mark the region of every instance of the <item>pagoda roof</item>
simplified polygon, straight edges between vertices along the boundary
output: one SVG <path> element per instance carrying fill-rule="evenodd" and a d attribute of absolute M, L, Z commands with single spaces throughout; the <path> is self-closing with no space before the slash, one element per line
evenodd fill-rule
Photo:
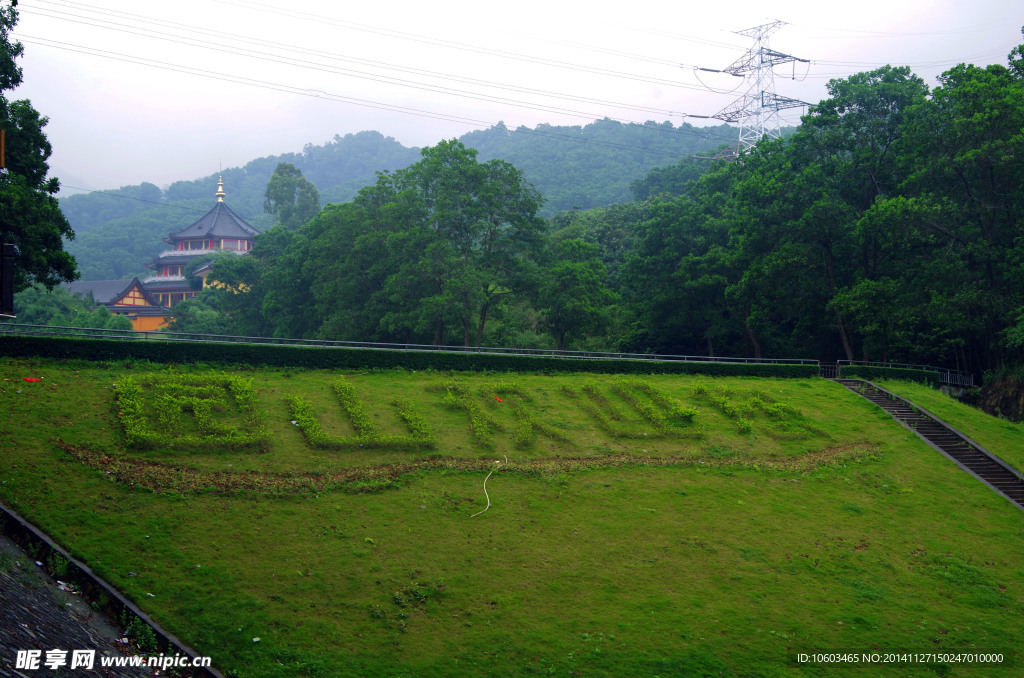
<path fill-rule="evenodd" d="M 123 280 L 75 281 L 61 285 L 72 295 L 79 294 L 84 297 L 91 294 L 95 302 L 103 305 L 113 312 L 126 312 L 147 309 L 160 309 L 164 307 L 152 303 L 152 299 L 148 295 L 148 287 L 137 277 Z M 130 292 L 133 287 L 137 287 L 148 304 L 144 305 L 117 305 L 117 302 Z"/>
<path fill-rule="evenodd" d="M 146 292 L 159 291 L 163 292 L 172 291 L 191 291 L 190 283 L 185 277 L 167 277 L 161 278 L 149 279 L 142 281 L 142 287 Z"/>
<path fill-rule="evenodd" d="M 97 303 L 108 304 L 118 299 L 128 292 L 134 282 L 138 282 L 136 278 L 121 280 L 75 281 L 61 285 L 72 295 L 79 294 L 85 297 L 91 293 L 93 298 Z"/>
<path fill-rule="evenodd" d="M 218 201 L 213 208 L 197 221 L 183 230 L 169 234 L 169 238 L 175 240 L 190 238 L 228 238 L 251 239 L 260 233 L 232 210 L 223 201 Z"/>

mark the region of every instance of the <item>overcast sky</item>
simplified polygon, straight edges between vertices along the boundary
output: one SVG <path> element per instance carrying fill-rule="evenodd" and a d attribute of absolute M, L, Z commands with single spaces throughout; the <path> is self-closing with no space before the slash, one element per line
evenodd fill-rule
<path fill-rule="evenodd" d="M 939 73 L 958 63 L 1005 64 L 1008 51 L 1020 42 L 1024 14 L 1019 3 L 1006 0 L 866 0 L 845 4 L 814 1 L 605 3 L 529 0 L 504 4 L 439 0 L 342 3 L 319 0 L 85 0 L 21 0 L 15 36 L 25 44 L 24 83 L 10 98 L 28 98 L 50 121 L 46 131 L 53 146 L 50 174 L 60 178 L 66 189 L 106 189 L 148 181 L 161 186 L 241 165 L 257 157 L 295 151 L 349 133 L 375 129 L 409 146 L 425 146 L 503 121 L 507 126 L 580 125 L 602 118 L 719 124 L 691 116 L 716 114 L 745 90 L 742 79 L 693 69 L 699 67 L 722 69 L 741 57 L 754 43 L 736 32 L 778 20 L 786 22 L 769 38 L 772 50 L 809 60 L 776 67 L 776 94 L 814 103 L 825 97 L 827 80 L 887 64 L 911 66 L 932 87 Z M 795 123 L 801 111 L 795 108 L 788 117 Z"/>

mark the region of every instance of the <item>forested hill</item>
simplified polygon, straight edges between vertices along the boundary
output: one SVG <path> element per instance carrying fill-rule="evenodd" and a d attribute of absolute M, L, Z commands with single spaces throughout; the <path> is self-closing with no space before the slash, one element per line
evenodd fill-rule
<path fill-rule="evenodd" d="M 407 148 L 392 138 L 375 131 L 366 131 L 337 137 L 322 145 L 307 144 L 302 152 L 263 157 L 251 161 L 243 167 L 226 169 L 221 172 L 230 195 L 229 200 L 233 209 L 246 217 L 260 218 L 267 182 L 278 162 L 294 163 L 320 190 L 322 202 L 339 202 L 351 198 L 359 188 L 374 181 L 375 172 L 405 167 L 419 159 L 419 148 Z M 77 234 L 81 235 L 111 220 L 130 216 L 153 208 L 153 203 L 187 204 L 195 200 L 208 211 L 215 190 L 218 173 L 192 180 L 175 182 L 163 191 L 149 183 L 124 187 L 104 193 L 78 194 L 61 200 L 61 208 Z M 126 200 L 118 196 L 127 196 L 136 200 Z"/>
<path fill-rule="evenodd" d="M 540 216 L 552 216 L 558 212 L 579 208 L 586 209 L 627 202 L 633 198 L 629 187 L 633 181 L 642 179 L 651 168 L 675 164 L 681 158 L 736 142 L 737 129 L 724 124 L 716 127 L 699 128 L 686 124 L 677 127 L 668 122 L 625 125 L 605 118 L 585 126 L 561 127 L 541 124 L 534 129 L 523 127 L 511 130 L 501 123 L 488 129 L 468 133 L 460 139 L 466 146 L 477 150 L 481 161 L 500 159 L 517 166 L 546 199 Z"/>
<path fill-rule="evenodd" d="M 126 186 L 103 193 L 84 194 L 61 199 L 60 208 L 75 229 L 76 239 L 67 246 L 75 257 L 84 280 L 116 280 L 151 272 L 144 265 L 167 247 L 162 240 L 170 232 L 183 228 L 207 212 L 213 205 L 218 172 L 195 180 L 176 181 L 163 190 L 151 183 Z M 293 163 L 321 189 L 321 203 L 345 201 L 354 196 L 358 189 L 374 180 L 374 173 L 380 170 L 395 170 L 415 162 L 420 156 L 420 149 L 411 149 L 380 133 L 367 131 L 337 137 L 322 145 L 307 144 L 301 153 L 265 157 L 221 172 L 230 207 L 262 231 L 273 223 L 263 211 L 263 197 L 268 179 L 278 163 Z"/>
<path fill-rule="evenodd" d="M 606 119 L 584 126 L 559 127 L 547 125 L 511 130 L 501 124 L 463 136 L 464 145 L 478 150 L 481 161 L 499 157 L 518 167 L 547 200 L 541 215 L 549 216 L 564 209 L 599 207 L 630 200 L 630 183 L 644 177 L 651 168 L 669 165 L 686 156 L 716 148 L 735 139 L 736 130 L 726 125 L 703 128 L 668 123 L 624 124 Z M 107 192 L 121 197 L 96 192 L 61 199 L 61 208 L 75 231 L 76 239 L 68 244 L 84 279 L 118 279 L 148 272 L 144 265 L 166 247 L 161 238 L 193 222 L 212 205 L 217 173 L 196 180 L 175 182 L 163 190 L 148 182 Z M 302 152 L 264 157 L 222 172 L 230 207 L 263 231 L 271 224 L 263 210 L 264 190 L 275 167 L 281 162 L 294 163 L 320 191 L 322 204 L 349 201 L 361 187 L 374 183 L 376 171 L 404 168 L 420 159 L 419 149 L 406 147 L 374 130 L 336 137 L 324 145 L 307 145 Z"/>
<path fill-rule="evenodd" d="M 196 180 L 175 182 L 163 190 L 148 183 L 108 191 L 70 196 L 61 200 L 60 205 L 76 234 L 76 239 L 68 244 L 68 250 L 75 256 L 83 279 L 119 279 L 149 272 L 144 265 L 167 246 L 161 241 L 168 233 L 186 227 L 211 208 L 217 186 L 218 172 Z M 408 148 L 374 130 L 335 137 L 324 145 L 307 145 L 302 152 L 259 158 L 241 167 L 221 171 L 231 208 L 259 229 L 264 231 L 272 225 L 270 217 L 263 213 L 264 193 L 268 180 L 279 162 L 294 163 L 320 189 L 322 204 L 349 200 L 360 188 L 373 181 L 376 171 L 399 169 L 417 161 L 419 148 Z"/>

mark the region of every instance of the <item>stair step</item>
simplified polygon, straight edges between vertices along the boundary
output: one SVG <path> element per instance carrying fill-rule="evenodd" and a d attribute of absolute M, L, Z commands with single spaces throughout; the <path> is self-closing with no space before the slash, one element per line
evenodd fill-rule
<path fill-rule="evenodd" d="M 922 413 L 906 401 L 895 399 L 856 380 L 836 380 L 853 392 L 880 407 L 895 419 L 903 423 L 997 490 L 1024 508 L 1024 481 L 992 458 L 988 453 L 970 444 L 943 423 Z"/>

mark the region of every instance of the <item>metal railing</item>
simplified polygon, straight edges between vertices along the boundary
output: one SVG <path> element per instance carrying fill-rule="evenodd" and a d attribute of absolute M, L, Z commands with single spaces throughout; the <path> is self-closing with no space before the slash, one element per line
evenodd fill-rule
<path fill-rule="evenodd" d="M 821 362 L 823 363 L 819 363 L 819 376 L 828 379 L 836 379 L 840 377 L 840 367 L 838 363 Z"/>
<path fill-rule="evenodd" d="M 130 341 L 166 341 L 297 346 L 315 348 L 357 348 L 383 350 L 472 353 L 499 355 L 518 355 L 568 358 L 733 363 L 818 365 L 818 360 L 806 359 L 716 357 L 618 352 L 578 351 L 505 347 L 483 347 L 443 346 L 409 343 L 364 342 L 200 334 L 156 331 L 148 332 L 142 331 L 0 323 L 0 334 L 17 334 L 39 336 L 103 338 Z"/>
<path fill-rule="evenodd" d="M 17 334 L 41 336 L 102 338 L 131 341 L 164 341 L 294 346 L 316 348 L 357 348 L 378 350 L 471 353 L 498 355 L 514 355 L 588 359 L 768 364 L 818 365 L 820 376 L 827 378 L 840 378 L 844 367 L 859 366 L 913 369 L 938 373 L 939 383 L 957 386 L 974 386 L 974 373 L 916 364 L 840 360 L 833 363 L 801 358 L 745 358 L 616 352 L 578 351 L 505 347 L 482 347 L 444 346 L 409 343 L 363 342 L 183 333 L 85 328 L 7 323 L 0 322 L 0 334 Z"/>
<path fill-rule="evenodd" d="M 927 365 L 881 362 L 840 360 L 836 362 L 834 379 L 841 377 L 843 367 L 858 366 L 877 367 L 919 370 L 938 373 L 939 382 L 946 385 L 971 387 L 975 385 L 974 374 L 970 372 L 959 371 Z M 824 362 L 822 366 L 824 371 Z"/>

